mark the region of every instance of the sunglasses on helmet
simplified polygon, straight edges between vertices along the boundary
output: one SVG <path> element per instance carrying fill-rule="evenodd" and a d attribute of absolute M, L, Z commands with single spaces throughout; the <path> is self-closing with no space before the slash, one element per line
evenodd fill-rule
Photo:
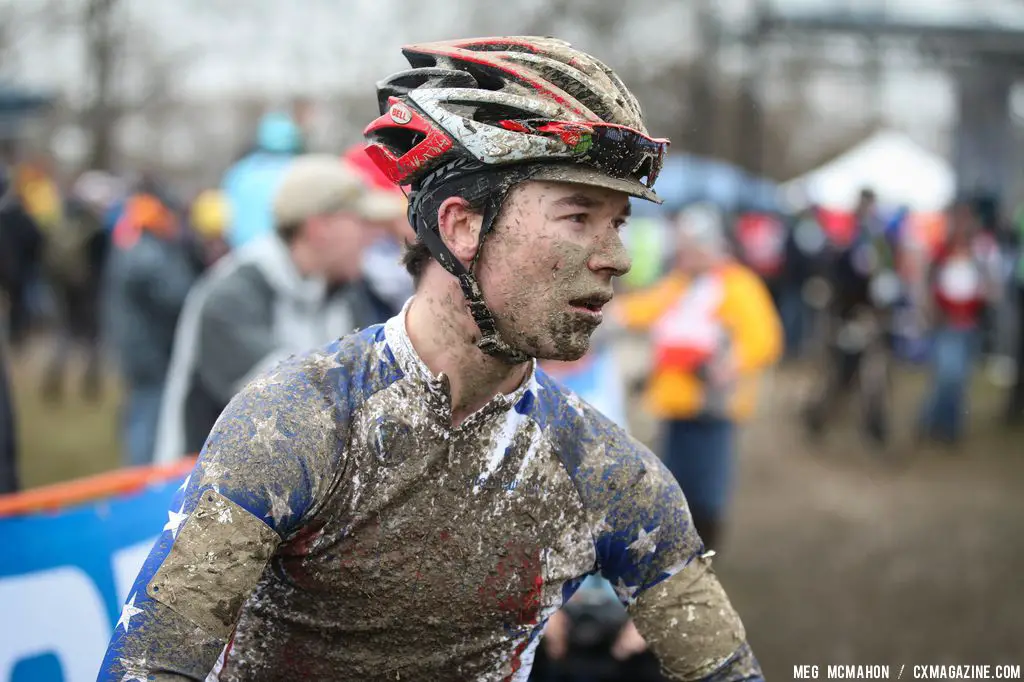
<path fill-rule="evenodd" d="M 613 177 L 637 180 L 649 188 L 653 187 L 663 165 L 670 141 L 666 139 L 650 137 L 632 128 L 611 124 L 563 122 L 539 120 L 503 120 L 498 123 L 507 130 L 552 137 L 561 140 L 569 149 L 569 156 Z"/>

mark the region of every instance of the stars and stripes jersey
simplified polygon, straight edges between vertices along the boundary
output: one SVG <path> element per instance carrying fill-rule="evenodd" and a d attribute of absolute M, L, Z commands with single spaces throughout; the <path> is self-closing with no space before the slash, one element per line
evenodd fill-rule
<path fill-rule="evenodd" d="M 447 379 L 433 376 L 411 348 L 403 314 L 276 367 L 243 389 L 220 417 L 191 474 L 174 499 L 164 531 L 140 571 L 111 640 L 100 675 L 101 680 L 446 680 L 526 680 L 545 620 L 571 596 L 587 575 L 598 573 L 609 579 L 671 679 L 751 680 L 762 677 L 739 620 L 712 571 L 679 486 L 658 459 L 625 432 L 536 368 L 512 395 L 501 395 L 453 428 Z"/>

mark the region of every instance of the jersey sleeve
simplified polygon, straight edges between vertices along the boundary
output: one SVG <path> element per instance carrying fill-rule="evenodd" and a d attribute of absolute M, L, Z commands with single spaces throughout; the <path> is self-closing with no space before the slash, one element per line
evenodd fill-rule
<path fill-rule="evenodd" d="M 344 401 L 329 399 L 322 387 L 324 359 L 294 359 L 254 381 L 231 400 L 209 437 L 194 469 L 174 498 L 163 530 L 135 581 L 114 632 L 100 671 L 99 680 L 205 680 L 229 641 L 243 605 L 259 581 L 279 544 L 299 531 L 316 510 L 343 466 L 339 433 L 347 419 L 337 413 Z"/>
<path fill-rule="evenodd" d="M 763 679 L 760 667 L 747 643 L 743 625 L 712 569 L 711 558 L 695 530 L 684 495 L 673 476 L 656 456 L 634 439 L 609 429 L 593 458 L 591 480 L 602 482 L 591 496 L 604 513 L 595 530 L 598 570 L 609 581 L 628 610 L 637 628 L 661 661 L 665 677 L 674 680 L 712 680 L 719 682 Z"/>

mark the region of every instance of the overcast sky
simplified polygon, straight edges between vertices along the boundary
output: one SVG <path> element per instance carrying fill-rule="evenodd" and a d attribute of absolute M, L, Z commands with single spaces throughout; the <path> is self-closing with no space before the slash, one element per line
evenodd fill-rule
<path fill-rule="evenodd" d="M 363 90 L 371 94 L 373 81 L 406 66 L 398 48 L 405 42 L 460 36 L 469 31 L 503 34 L 518 32 L 547 0 L 197 0 L 128 0 L 132 17 L 152 38 L 149 42 L 156 51 L 194 55 L 179 83 L 187 93 L 213 98 L 219 94 L 254 93 L 285 97 L 291 94 Z M 685 0 L 629 0 L 637 9 L 633 19 L 619 31 L 616 43 L 605 46 L 584 45 L 613 66 L 677 59 L 693 46 L 693 30 Z M 773 4 L 787 11 L 811 11 L 835 8 L 868 11 L 875 9 L 926 22 L 983 22 L 1024 26 L 1023 0 L 773 0 Z M 886 74 L 883 100 L 888 114 L 901 126 L 927 132 L 948 126 L 954 111 L 953 91 L 944 75 L 936 71 L 903 69 Z M 28 30 L 20 45 L 17 70 L 9 75 L 26 84 L 81 94 L 83 81 L 79 45 L 73 32 L 57 38 Z M 808 87 L 825 114 L 849 109 L 853 78 L 833 71 L 817 77 Z M 748 17 L 751 0 L 718 0 L 729 25 L 738 26 Z M 549 27 L 548 33 L 585 44 L 571 16 Z M 24 11 L 48 0 L 0 0 Z"/>

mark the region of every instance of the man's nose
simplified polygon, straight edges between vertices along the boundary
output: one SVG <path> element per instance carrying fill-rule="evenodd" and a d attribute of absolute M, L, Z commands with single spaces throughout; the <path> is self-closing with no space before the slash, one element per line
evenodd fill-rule
<path fill-rule="evenodd" d="M 604 272 L 613 277 L 620 277 L 629 272 L 632 264 L 632 259 L 620 236 L 615 232 L 609 237 L 602 240 L 588 262 L 590 269 L 595 272 Z"/>

